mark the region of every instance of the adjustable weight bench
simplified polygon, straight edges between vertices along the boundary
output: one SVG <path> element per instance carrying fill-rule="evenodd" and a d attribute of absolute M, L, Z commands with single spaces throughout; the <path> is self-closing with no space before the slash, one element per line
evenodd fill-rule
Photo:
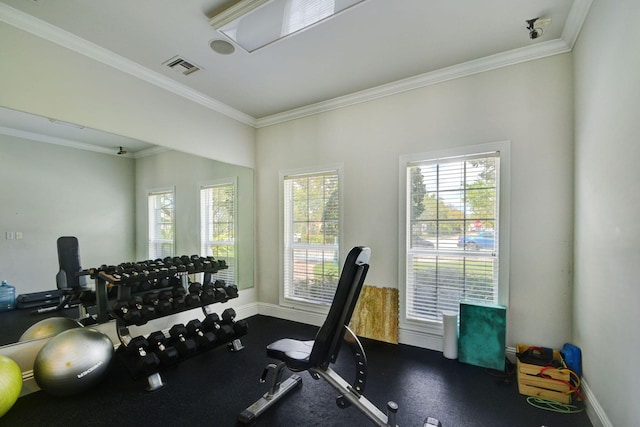
<path fill-rule="evenodd" d="M 348 327 L 367 272 L 369 267 L 370 249 L 365 247 L 355 247 L 349 252 L 342 271 L 332 304 L 326 319 L 313 340 L 303 341 L 292 339 L 281 339 L 267 346 L 267 357 L 281 361 L 277 364 L 268 364 L 259 380 L 264 383 L 270 371 L 274 371 L 270 389 L 257 401 L 242 412 L 238 417 L 238 425 L 251 424 L 261 414 L 296 387 L 302 384 L 302 378 L 295 373 L 281 383 L 282 372 L 285 367 L 294 372 L 308 371 L 314 379 L 323 378 L 340 393 L 336 401 L 337 405 L 343 409 L 353 405 L 376 425 L 384 427 L 397 425 L 395 421 L 398 405 L 390 400 L 387 405 L 387 415 L 363 396 L 367 375 L 367 362 L 363 347 L 357 337 Z M 350 384 L 328 366 L 335 363 L 343 340 L 347 343 L 355 356 L 356 370 L 354 385 Z"/>

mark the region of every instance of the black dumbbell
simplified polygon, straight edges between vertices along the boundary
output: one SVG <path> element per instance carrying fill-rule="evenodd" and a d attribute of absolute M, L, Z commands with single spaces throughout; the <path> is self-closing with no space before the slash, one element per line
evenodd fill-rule
<path fill-rule="evenodd" d="M 226 342 L 230 340 L 234 335 L 234 331 L 232 327 L 228 325 L 222 324 L 219 317 L 217 313 L 211 313 L 206 316 L 202 322 L 204 330 L 213 332 L 217 336 L 218 341 L 222 342 Z"/>
<path fill-rule="evenodd" d="M 185 298 L 185 303 L 187 307 L 194 307 L 201 306 L 201 302 L 200 295 L 197 293 L 189 293 Z"/>
<path fill-rule="evenodd" d="M 185 297 L 185 296 L 187 293 L 187 292 L 183 286 L 179 285 L 172 287 L 171 291 L 174 297 L 176 296 L 180 296 Z"/>
<path fill-rule="evenodd" d="M 138 291 L 143 292 L 151 290 L 154 286 L 152 280 L 146 279 L 144 279 L 139 282 L 138 287 Z"/>
<path fill-rule="evenodd" d="M 140 310 L 136 304 L 129 302 L 119 301 L 113 306 L 113 310 L 116 315 L 121 318 L 128 324 L 132 324 L 141 325 L 145 323 Z"/>
<path fill-rule="evenodd" d="M 185 302 L 183 294 L 177 293 L 170 290 L 166 290 L 159 293 L 159 299 L 161 300 L 168 301 L 171 305 L 173 311 L 177 311 L 181 310 L 185 308 Z"/>
<path fill-rule="evenodd" d="M 128 302 L 129 308 L 129 312 L 125 314 L 124 318 L 127 323 L 133 324 L 140 325 L 144 324 L 147 320 L 155 317 L 155 309 L 153 306 L 145 305 L 141 297 L 135 296 L 130 298 Z"/>
<path fill-rule="evenodd" d="M 174 340 L 176 344 L 175 346 L 181 356 L 185 357 L 194 354 L 197 350 L 197 346 L 194 340 L 188 337 L 188 332 L 186 328 L 183 324 L 177 324 L 172 326 L 169 331 L 170 335 Z"/>
<path fill-rule="evenodd" d="M 206 349 L 213 348 L 216 344 L 217 338 L 213 332 L 203 331 L 203 327 L 201 322 L 197 319 L 193 319 L 187 323 L 186 328 L 190 336 L 194 337 L 197 341 L 198 347 Z"/>
<path fill-rule="evenodd" d="M 223 288 L 217 287 L 216 288 L 215 283 L 206 283 L 208 284 L 204 285 L 203 289 L 213 294 L 213 302 L 226 302 L 228 298 L 227 299 L 227 294 Z"/>
<path fill-rule="evenodd" d="M 248 323 L 244 320 L 235 321 L 236 313 L 233 308 L 228 308 L 223 311 L 222 316 L 222 324 L 231 325 L 237 337 L 238 336 L 242 336 L 247 334 L 248 330 Z"/>
<path fill-rule="evenodd" d="M 203 288 L 201 283 L 197 282 L 192 282 L 191 284 L 190 282 L 188 289 L 189 293 L 194 293 L 199 294 L 201 293 Z"/>
<path fill-rule="evenodd" d="M 224 289 L 226 293 L 228 298 L 230 299 L 238 297 L 238 289 L 236 285 L 226 285 Z"/>
<path fill-rule="evenodd" d="M 118 301 L 113 305 L 112 310 L 115 314 L 117 316 L 124 319 L 124 317 L 129 311 L 129 306 L 127 302 L 123 301 Z"/>
<path fill-rule="evenodd" d="M 172 307 L 172 302 L 165 299 L 160 299 L 158 294 L 154 292 L 143 295 L 143 300 L 146 305 L 153 306 L 158 313 L 162 314 L 166 314 L 171 312 L 173 308 Z"/>
<path fill-rule="evenodd" d="M 157 372 L 160 362 L 158 356 L 149 349 L 149 341 L 142 336 L 139 336 L 132 339 L 126 346 L 126 352 L 131 355 L 136 357 L 135 368 L 135 372 L 150 375 Z"/>
<path fill-rule="evenodd" d="M 200 297 L 202 305 L 207 305 L 212 304 L 216 302 L 215 297 L 215 293 L 210 284 L 204 284 L 200 293 Z"/>
<path fill-rule="evenodd" d="M 175 287 L 182 286 L 181 282 L 181 278 L 177 275 L 177 268 L 175 265 L 169 268 L 169 270 L 170 277 L 169 278 L 169 286 L 171 287 Z"/>
<path fill-rule="evenodd" d="M 194 265 L 196 270 L 202 270 L 203 265 L 201 259 L 201 257 L 197 255 L 192 255 L 191 260 L 191 261 Z"/>
<path fill-rule="evenodd" d="M 176 348 L 167 345 L 166 338 L 162 331 L 157 331 L 149 334 L 148 340 L 150 347 L 159 358 L 160 362 L 163 366 L 169 366 L 174 364 L 178 362 L 179 358 L 179 354 Z"/>

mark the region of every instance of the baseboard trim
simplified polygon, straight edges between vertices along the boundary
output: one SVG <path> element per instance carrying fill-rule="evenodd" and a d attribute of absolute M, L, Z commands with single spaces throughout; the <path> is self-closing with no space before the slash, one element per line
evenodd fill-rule
<path fill-rule="evenodd" d="M 399 331 L 398 343 L 436 351 L 443 351 L 443 344 L 442 337 L 426 333 L 408 329 L 400 328 Z"/>
<path fill-rule="evenodd" d="M 327 315 L 310 312 L 288 307 L 283 307 L 278 305 L 265 303 L 257 303 L 257 314 L 269 316 L 283 319 L 316 326 L 321 326 Z"/>
<path fill-rule="evenodd" d="M 589 387 L 587 382 L 582 378 L 581 384 L 582 390 L 584 394 L 585 398 L 586 406 L 586 411 L 588 416 L 594 427 L 613 427 L 613 423 L 609 419 L 604 410 L 598 401 Z"/>

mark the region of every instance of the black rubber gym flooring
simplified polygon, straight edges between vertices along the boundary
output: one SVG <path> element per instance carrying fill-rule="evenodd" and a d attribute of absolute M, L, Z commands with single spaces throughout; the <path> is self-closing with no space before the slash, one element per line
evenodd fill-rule
<path fill-rule="evenodd" d="M 236 353 L 220 347 L 191 358 L 162 373 L 166 386 L 155 392 L 144 392 L 145 380 L 134 381 L 118 360 L 114 358 L 108 377 L 97 387 L 83 394 L 63 398 L 55 397 L 39 392 L 20 398 L 16 404 L 0 421 L 0 426 L 225 426 L 235 426 L 237 414 L 260 397 L 268 387 L 258 381 L 268 361 L 265 352 L 266 345 L 279 338 L 313 339 L 316 327 L 264 316 L 249 317 L 249 334 L 241 339 L 246 348 Z M 484 369 L 443 358 L 442 353 L 404 345 L 393 345 L 364 339 L 363 343 L 368 359 L 369 373 L 365 396 L 385 412 L 388 399 L 399 403 L 397 422 L 399 426 L 422 427 L 426 416 L 437 418 L 444 427 L 486 426 L 491 427 L 583 427 L 592 425 L 585 412 L 571 414 L 557 413 L 535 408 L 528 403 L 526 397 L 518 394 L 515 375 L 510 382 L 492 375 Z M 315 380 L 307 373 L 301 373 L 303 385 L 266 412 L 257 422 L 257 426 L 370 426 L 370 422 L 354 408 L 339 409 L 335 403 L 336 391 L 323 380 Z M 353 380 L 352 356 L 345 346 L 334 367 L 348 382 Z"/>

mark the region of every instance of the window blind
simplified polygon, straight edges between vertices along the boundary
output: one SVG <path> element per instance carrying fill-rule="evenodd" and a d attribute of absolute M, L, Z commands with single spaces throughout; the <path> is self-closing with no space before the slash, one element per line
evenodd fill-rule
<path fill-rule="evenodd" d="M 148 192 L 148 253 L 149 259 L 163 258 L 175 255 L 175 235 L 174 231 L 175 227 L 174 206 L 174 191 Z"/>
<path fill-rule="evenodd" d="M 288 35 L 315 23 L 325 18 L 334 14 L 335 6 L 335 0 L 288 0 L 285 5 L 282 30 L 280 35 L 284 36 Z"/>
<path fill-rule="evenodd" d="M 229 268 L 217 272 L 215 277 L 224 281 L 228 284 L 236 284 L 237 259 L 236 240 L 236 186 L 234 181 L 201 187 L 200 193 L 201 223 L 201 255 L 206 256 L 212 256 L 216 259 L 224 260 Z"/>
<path fill-rule="evenodd" d="M 340 212 L 339 175 L 337 170 L 284 177 L 284 292 L 285 298 L 317 304 L 331 304 L 339 278 L 339 242 Z"/>
<path fill-rule="evenodd" d="M 466 156 L 413 162 L 407 165 L 407 218 L 406 315 L 407 319 L 441 321 L 443 310 L 458 312 L 460 300 L 464 300 L 496 304 L 498 299 L 499 255 L 498 233 L 499 227 L 499 151 Z"/>

